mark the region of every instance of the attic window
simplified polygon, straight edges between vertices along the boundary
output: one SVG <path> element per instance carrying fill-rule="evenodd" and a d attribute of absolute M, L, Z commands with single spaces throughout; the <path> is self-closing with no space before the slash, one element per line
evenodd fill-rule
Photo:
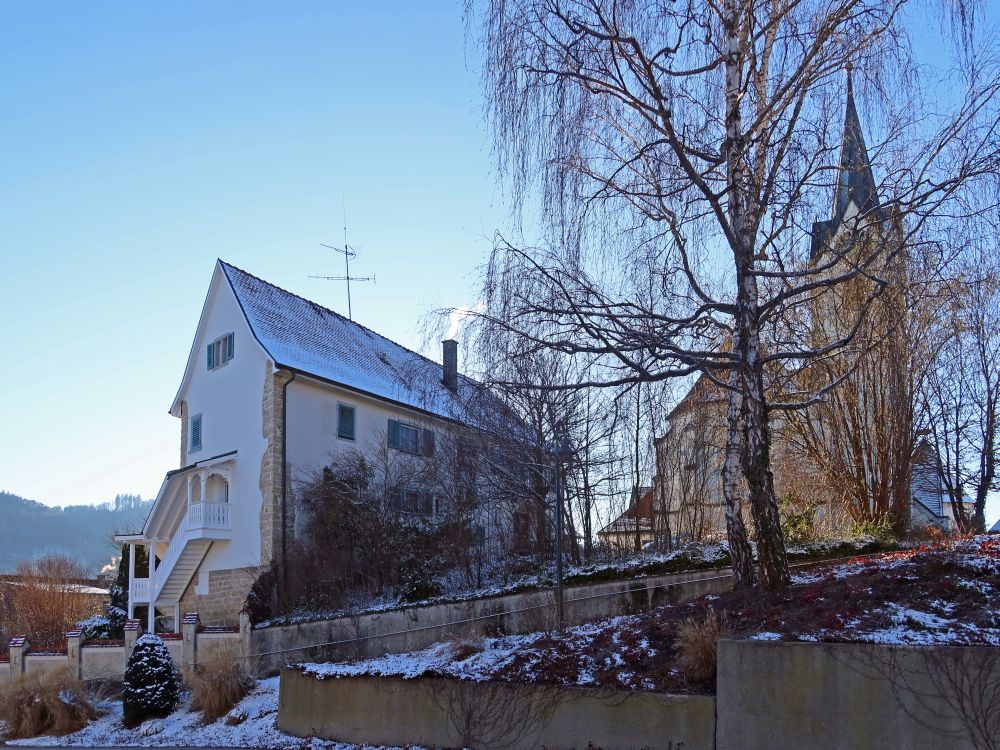
<path fill-rule="evenodd" d="M 234 333 L 230 333 L 217 339 L 212 343 L 207 346 L 207 366 L 209 370 L 217 369 L 227 364 L 234 357 Z"/>

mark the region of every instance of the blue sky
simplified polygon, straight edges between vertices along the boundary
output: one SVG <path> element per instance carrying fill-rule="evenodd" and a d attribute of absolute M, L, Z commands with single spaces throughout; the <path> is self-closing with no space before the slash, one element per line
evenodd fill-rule
<path fill-rule="evenodd" d="M 179 424 L 166 413 L 179 381 L 215 259 L 220 257 L 298 293 L 344 312 L 343 284 L 309 279 L 310 274 L 341 274 L 343 261 L 318 245 L 343 242 L 342 196 L 346 201 L 350 242 L 361 249 L 352 273 L 377 276 L 377 284 L 354 286 L 354 318 L 407 345 L 420 348 L 419 318 L 430 309 L 471 303 L 472 272 L 489 248 L 491 231 L 505 223 L 491 167 L 490 140 L 481 115 L 475 52 L 466 49 L 461 2 L 408 3 L 262 2 L 35 2 L 0 4 L 0 67 L 3 71 L 4 113 L 0 120 L 0 299 L 2 367 L 0 487 L 51 504 L 104 501 L 121 492 L 155 493 L 164 472 L 178 461 Z"/>
<path fill-rule="evenodd" d="M 179 423 L 166 412 L 179 382 L 216 257 L 342 312 L 346 310 L 343 284 L 309 279 L 310 274 L 341 274 L 343 261 L 318 243 L 342 243 L 342 200 L 346 201 L 350 240 L 361 252 L 351 271 L 378 281 L 354 286 L 354 318 L 411 348 L 422 349 L 419 319 L 430 310 L 474 302 L 474 270 L 489 250 L 492 232 L 510 223 L 492 167 L 490 135 L 482 119 L 475 47 L 466 45 L 462 0 L 386 3 L 230 0 L 156 2 L 0 2 L 0 65 L 4 98 L 0 127 L 0 390 L 0 488 L 51 504 L 107 501 L 121 491 L 153 496 L 166 470 L 178 465 Z"/>

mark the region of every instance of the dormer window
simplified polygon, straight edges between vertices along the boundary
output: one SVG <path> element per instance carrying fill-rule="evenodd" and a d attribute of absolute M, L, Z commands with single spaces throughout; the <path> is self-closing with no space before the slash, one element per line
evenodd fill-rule
<path fill-rule="evenodd" d="M 230 333 L 217 339 L 212 343 L 207 346 L 207 366 L 209 370 L 217 369 L 227 364 L 234 357 L 234 334 Z"/>

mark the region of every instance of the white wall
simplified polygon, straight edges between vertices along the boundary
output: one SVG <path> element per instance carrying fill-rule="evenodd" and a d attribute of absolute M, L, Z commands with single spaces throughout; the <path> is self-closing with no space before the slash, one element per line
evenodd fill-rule
<path fill-rule="evenodd" d="M 217 267 L 210 289 L 202 330 L 194 346 L 194 368 L 182 398 L 188 402 L 188 419 L 202 413 L 202 448 L 193 452 L 185 445 L 185 466 L 237 449 L 238 455 L 233 467 L 229 491 L 233 536 L 230 542 L 214 542 L 200 570 L 202 582 L 199 593 L 207 593 L 207 571 L 258 565 L 260 561 L 260 534 L 259 519 L 262 499 L 259 486 L 261 463 L 266 447 L 263 431 L 263 394 L 265 378 L 272 365 L 264 351 L 255 340 L 223 273 Z M 206 351 L 209 343 L 230 332 L 235 333 L 233 359 L 224 366 L 208 371 Z"/>
<path fill-rule="evenodd" d="M 340 388 L 298 378 L 287 387 L 287 417 L 288 421 L 287 456 L 294 483 L 305 479 L 328 464 L 336 457 L 353 451 L 370 455 L 385 448 L 387 437 L 388 421 L 392 419 L 436 431 L 438 441 L 451 426 L 447 422 Z M 337 437 L 337 403 L 355 407 L 355 441 L 348 440 Z"/>

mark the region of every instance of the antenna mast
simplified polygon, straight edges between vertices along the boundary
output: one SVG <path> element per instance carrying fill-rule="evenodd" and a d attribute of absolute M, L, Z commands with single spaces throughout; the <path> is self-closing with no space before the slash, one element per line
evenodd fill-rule
<path fill-rule="evenodd" d="M 319 245 L 344 255 L 345 263 L 345 276 L 327 276 L 315 275 L 308 277 L 311 278 L 339 281 L 344 281 L 346 285 L 348 308 L 348 316 L 349 320 L 353 320 L 352 310 L 351 291 L 350 285 L 352 281 L 370 281 L 375 282 L 375 276 L 367 277 L 351 277 L 349 263 L 351 259 L 357 256 L 356 250 L 348 244 L 347 239 L 346 203 L 345 201 L 344 214 L 344 244 L 342 248 L 323 243 Z"/>

